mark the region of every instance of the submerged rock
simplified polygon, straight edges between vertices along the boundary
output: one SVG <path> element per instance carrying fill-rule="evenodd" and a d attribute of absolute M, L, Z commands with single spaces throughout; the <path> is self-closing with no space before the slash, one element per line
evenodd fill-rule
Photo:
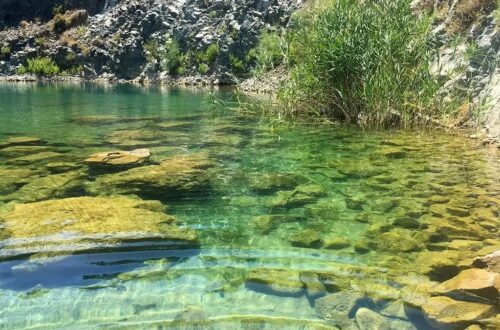
<path fill-rule="evenodd" d="M 274 294 L 288 296 L 301 296 L 304 292 L 304 287 L 299 277 L 299 273 L 293 270 L 277 269 L 253 269 L 246 280 L 246 285 L 251 288 L 255 289 L 258 291 L 270 291 Z"/>
<path fill-rule="evenodd" d="M 88 187 L 89 192 L 96 194 L 138 194 L 163 197 L 172 196 L 177 196 L 192 193 L 209 187 L 210 183 L 210 177 L 206 170 L 211 164 L 206 157 L 201 154 L 192 154 L 188 155 L 179 155 L 164 161 L 158 165 L 151 165 L 130 169 L 122 172 L 100 176 L 93 182 Z"/>
<path fill-rule="evenodd" d="M 267 194 L 275 192 L 279 190 L 286 190 L 295 188 L 303 179 L 299 178 L 295 174 L 285 173 L 253 173 L 249 175 L 248 181 L 248 185 L 250 189 L 258 193 Z"/>
<path fill-rule="evenodd" d="M 64 251 L 71 252 L 118 247 L 126 247 L 129 242 L 161 239 L 161 246 L 196 246 L 197 238 L 195 231 L 185 228 L 180 228 L 175 225 L 173 217 L 163 213 L 164 206 L 159 201 L 146 201 L 125 197 L 78 197 L 24 204 L 16 204 L 10 211 L 0 215 L 0 219 L 9 238 L 1 242 L 3 248 L 0 252 L 0 257 L 10 257 L 20 254 L 31 254 L 39 252 Z"/>
<path fill-rule="evenodd" d="M 138 166 L 144 164 L 149 158 L 151 154 L 149 149 L 138 149 L 131 151 L 114 151 L 97 153 L 90 156 L 89 158 L 85 159 L 85 163 L 94 166 L 102 166 L 123 167 L 127 167 Z"/>
<path fill-rule="evenodd" d="M 82 180 L 86 174 L 81 171 L 72 171 L 59 174 L 57 174 L 40 177 L 28 183 L 14 193 L 1 197 L 0 200 L 4 200 L 8 201 L 15 200 L 22 202 L 34 202 L 56 197 L 64 197 L 70 195 L 74 191 L 83 190 Z"/>
<path fill-rule="evenodd" d="M 296 247 L 317 248 L 321 247 L 321 239 L 317 232 L 314 231 L 309 229 L 305 229 L 291 236 L 290 239 L 291 245 Z"/>
<path fill-rule="evenodd" d="M 0 194 L 8 194 L 14 191 L 19 187 L 29 182 L 36 174 L 34 171 L 28 168 L 18 168 L 4 167 L 0 167 Z"/>
<path fill-rule="evenodd" d="M 21 146 L 34 145 L 43 144 L 44 142 L 42 139 L 33 137 L 12 137 L 4 141 L 0 142 L 0 149 L 3 148 L 14 146 Z"/>
<path fill-rule="evenodd" d="M 44 151 L 46 152 L 42 152 L 19 157 L 8 160 L 7 163 L 11 164 L 22 165 L 26 165 L 36 163 L 40 163 L 52 161 L 58 159 L 62 159 L 64 156 L 64 154 L 56 152 L 50 151 Z"/>
<path fill-rule="evenodd" d="M 495 307 L 491 305 L 482 303 L 461 301 L 457 301 L 447 297 L 430 297 L 422 307 L 423 312 L 426 319 L 431 325 L 437 328 L 441 328 L 462 329 L 476 321 L 496 315 Z"/>
<path fill-rule="evenodd" d="M 251 225 L 256 229 L 256 231 L 262 234 L 267 234 L 272 231 L 279 227 L 279 225 L 286 223 L 295 222 L 299 222 L 305 220 L 305 218 L 300 216 L 291 215 L 285 214 L 274 214 L 270 215 L 265 215 L 253 217 L 251 221 Z"/>
<path fill-rule="evenodd" d="M 298 185 L 295 190 L 291 191 L 280 191 L 275 195 L 269 199 L 267 205 L 272 208 L 295 208 L 299 207 L 316 202 L 318 198 L 326 195 L 325 189 L 321 186 L 317 185 Z"/>
<path fill-rule="evenodd" d="M 474 268 L 465 270 L 453 278 L 442 283 L 433 289 L 431 293 L 434 295 L 444 295 L 461 300 L 480 300 L 485 299 L 494 303 L 499 300 L 500 280 L 500 276 L 499 274 L 482 269 L 476 269 Z"/>
<path fill-rule="evenodd" d="M 322 248 L 338 250 L 336 249 L 343 249 L 351 246 L 351 244 L 349 240 L 343 237 L 336 236 L 332 235 L 323 238 Z"/>
<path fill-rule="evenodd" d="M 154 116 L 127 116 L 105 115 L 90 115 L 86 116 L 76 116 L 72 118 L 73 122 L 81 124 L 103 124 L 123 123 L 141 121 L 156 121 L 160 119 L 160 117 Z"/>
<path fill-rule="evenodd" d="M 315 302 L 315 309 L 318 316 L 326 320 L 328 320 L 342 328 L 355 328 L 353 320 L 357 311 L 360 307 L 373 305 L 369 298 L 357 292 L 352 291 L 350 292 L 342 292 L 334 293 L 318 299 Z"/>

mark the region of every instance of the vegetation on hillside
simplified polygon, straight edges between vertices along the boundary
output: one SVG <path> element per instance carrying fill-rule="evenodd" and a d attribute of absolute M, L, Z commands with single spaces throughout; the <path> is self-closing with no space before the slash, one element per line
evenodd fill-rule
<path fill-rule="evenodd" d="M 348 121 L 379 125 L 402 123 L 407 124 L 416 119 L 431 115 L 439 109 L 435 96 L 439 88 L 438 81 L 428 72 L 432 51 L 428 36 L 431 26 L 431 20 L 424 17 L 415 17 L 410 8 L 410 0 L 351 1 L 347 0 L 334 0 L 331 5 L 319 11 L 311 11 L 304 15 L 296 18 L 295 26 L 290 32 L 288 38 L 288 54 L 292 79 L 291 83 L 283 88 L 279 96 L 283 106 L 278 110 L 294 116 L 324 116 L 338 118 Z"/>

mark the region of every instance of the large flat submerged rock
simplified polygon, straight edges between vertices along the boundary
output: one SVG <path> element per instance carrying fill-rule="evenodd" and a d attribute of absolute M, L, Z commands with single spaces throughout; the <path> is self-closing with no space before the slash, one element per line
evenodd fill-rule
<path fill-rule="evenodd" d="M 0 258 L 9 258 L 41 252 L 62 252 L 66 253 L 79 252 L 96 249 L 103 249 L 134 246 L 140 249 L 142 241 L 149 248 L 156 246 L 163 248 L 193 247 L 198 245 L 196 233 L 192 229 L 177 227 L 174 217 L 164 213 L 164 207 L 159 201 L 146 201 L 139 199 L 127 197 L 78 197 L 14 205 L 11 209 L 0 214 L 0 220 L 2 227 Z"/>

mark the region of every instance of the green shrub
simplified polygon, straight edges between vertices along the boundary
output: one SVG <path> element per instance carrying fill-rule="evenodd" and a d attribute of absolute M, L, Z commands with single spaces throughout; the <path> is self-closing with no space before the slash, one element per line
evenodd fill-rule
<path fill-rule="evenodd" d="M 206 74 L 209 70 L 210 69 L 208 65 L 204 63 L 202 63 L 198 65 L 198 72 L 202 74 Z"/>
<path fill-rule="evenodd" d="M 215 44 L 212 44 L 206 49 L 205 54 L 205 59 L 207 63 L 212 63 L 216 60 L 218 55 L 219 55 L 219 47 L 218 43 L 213 43 Z"/>
<path fill-rule="evenodd" d="M 229 58 L 231 67 L 232 67 L 235 72 L 242 73 L 246 71 L 246 67 L 244 61 L 241 59 L 237 57 L 232 54 L 229 54 Z"/>
<path fill-rule="evenodd" d="M 156 40 L 152 39 L 148 40 L 143 44 L 143 49 L 147 52 L 146 59 L 150 62 L 154 61 L 154 60 L 158 59 L 159 55 L 158 48 L 158 44 Z"/>
<path fill-rule="evenodd" d="M 289 38 L 289 54 L 292 65 L 292 83 L 284 88 L 279 95 L 286 113 L 295 116 L 307 115 L 332 117 L 371 124 L 407 124 L 414 119 L 421 118 L 434 114 L 437 109 L 434 96 L 439 87 L 436 79 L 429 74 L 429 67 L 431 48 L 428 37 L 431 26 L 430 18 L 416 17 L 410 9 L 410 0 L 373 0 L 365 1 L 335 0 L 331 6 L 304 18 L 297 18 L 294 29 Z"/>
<path fill-rule="evenodd" d="M 219 44 L 215 43 L 209 46 L 204 52 L 197 52 L 195 55 L 196 61 L 199 63 L 206 63 L 211 64 L 215 62 L 219 53 Z"/>
<path fill-rule="evenodd" d="M 5 46 L 0 49 L 0 58 L 8 58 L 10 56 L 11 52 L 11 47 L 9 46 Z"/>
<path fill-rule="evenodd" d="M 260 39 L 257 46 L 248 53 L 249 60 L 253 60 L 257 63 L 254 72 L 258 75 L 273 69 L 283 62 L 285 56 L 286 44 L 284 39 L 277 32 L 263 31 L 261 34 Z"/>
<path fill-rule="evenodd" d="M 178 68 L 182 66 L 185 59 L 182 53 L 179 45 L 176 40 L 171 40 L 166 43 L 164 52 L 162 55 L 162 63 L 165 70 L 172 74 L 179 74 Z"/>
<path fill-rule="evenodd" d="M 38 37 L 37 39 L 36 37 L 35 44 L 38 46 L 42 47 L 44 46 L 46 42 L 45 38 L 41 37 Z"/>
<path fill-rule="evenodd" d="M 20 67 L 17 71 L 18 74 L 32 73 L 38 76 L 52 76 L 56 75 L 60 72 L 60 68 L 57 65 L 51 58 L 47 57 L 41 57 L 39 58 L 27 59 L 27 65 Z"/>

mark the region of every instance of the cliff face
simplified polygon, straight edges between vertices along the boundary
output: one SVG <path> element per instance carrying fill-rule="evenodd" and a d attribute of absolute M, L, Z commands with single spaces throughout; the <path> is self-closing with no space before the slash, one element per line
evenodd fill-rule
<path fill-rule="evenodd" d="M 90 6 L 82 5 L 89 15 L 88 20 L 82 24 L 75 24 L 69 17 L 74 14 L 68 12 L 64 15 L 62 27 L 58 30 L 54 26 L 56 19 L 48 22 L 32 23 L 23 23 L 20 27 L 7 29 L 0 33 L 0 46 L 9 50 L 4 52 L 0 68 L 1 73 L 11 75 L 31 57 L 51 57 L 62 70 L 82 67 L 85 78 L 132 79 L 156 81 L 160 79 L 164 80 L 179 73 L 186 76 L 202 74 L 211 81 L 230 82 L 231 76 L 245 70 L 245 58 L 251 48 L 255 46 L 262 29 L 281 29 L 285 27 L 292 13 L 300 4 L 300 0 L 142 0 L 123 0 L 119 1 L 87 1 Z M 99 5 L 107 9 L 97 14 Z"/>
<path fill-rule="evenodd" d="M 36 19 L 45 20 L 49 20 L 53 14 L 53 9 L 58 6 L 62 6 L 67 9 L 85 9 L 92 15 L 96 14 L 104 9 L 106 5 L 110 4 L 111 0 L 21 0 L 0 0 L 0 28 L 4 28 L 7 26 L 14 26 L 23 20 L 31 21 Z"/>
<path fill-rule="evenodd" d="M 433 71 L 445 83 L 439 96 L 446 99 L 457 95 L 466 100 L 461 106 L 463 110 L 461 117 L 456 118 L 455 126 L 472 126 L 484 128 L 481 135 L 491 141 L 500 142 L 500 47 L 499 10 L 496 0 L 414 0 L 413 5 L 417 12 L 427 11 L 432 13 L 435 18 L 435 24 L 432 35 L 437 55 L 434 60 Z"/>

